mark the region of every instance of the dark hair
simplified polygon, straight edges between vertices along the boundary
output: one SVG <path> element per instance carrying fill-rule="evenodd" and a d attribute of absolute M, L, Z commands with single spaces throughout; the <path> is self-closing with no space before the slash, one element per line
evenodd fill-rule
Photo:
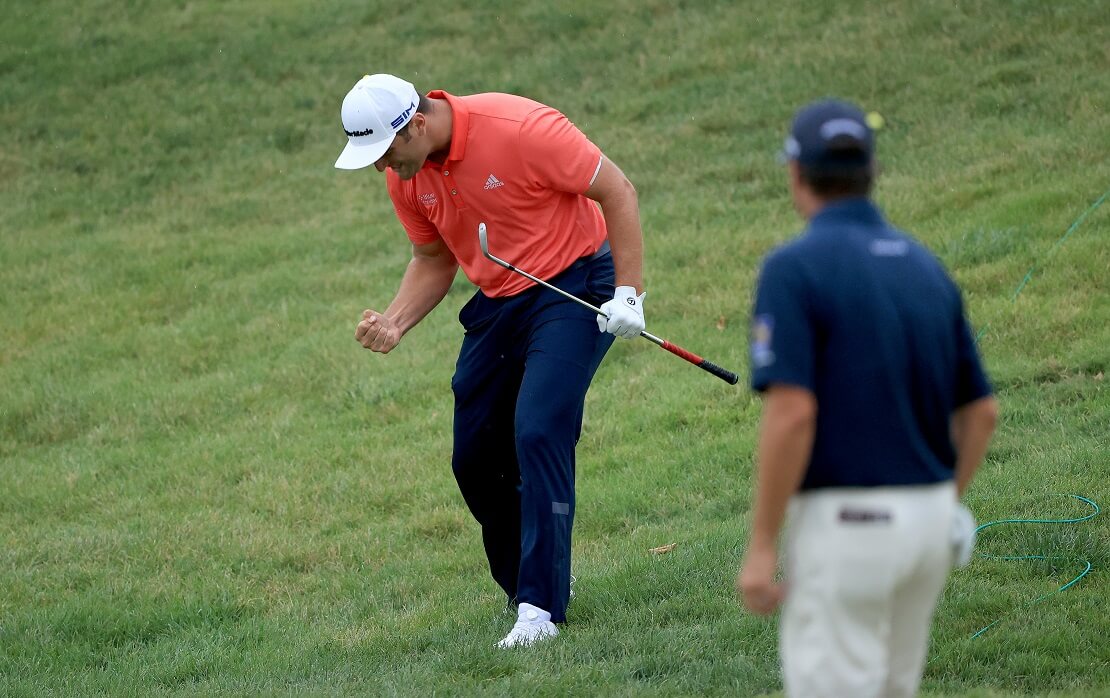
<path fill-rule="evenodd" d="M 834 140 L 828 151 L 828 158 L 820 164 L 800 165 L 800 177 L 817 195 L 825 199 L 869 196 L 873 187 L 875 176 L 874 162 L 864 150 L 855 142 L 838 143 Z"/>
<path fill-rule="evenodd" d="M 873 188 L 874 180 L 874 167 L 870 164 L 848 168 L 837 168 L 831 169 L 826 167 L 816 168 L 804 166 L 800 167 L 800 177 L 813 191 L 817 195 L 823 198 L 840 198 L 869 196 Z"/>
<path fill-rule="evenodd" d="M 432 103 L 426 95 L 420 94 L 418 104 L 415 113 L 419 113 L 428 114 L 433 110 Z M 397 131 L 397 136 L 401 136 L 407 143 L 411 138 L 408 132 L 413 119 L 410 119 L 401 129 Z"/>

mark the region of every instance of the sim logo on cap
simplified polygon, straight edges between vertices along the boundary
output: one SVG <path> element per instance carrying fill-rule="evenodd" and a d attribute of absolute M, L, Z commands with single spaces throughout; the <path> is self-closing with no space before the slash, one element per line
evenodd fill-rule
<path fill-rule="evenodd" d="M 395 130 L 406 121 L 416 105 L 414 101 L 410 106 L 406 109 L 396 118 L 391 123 L 391 127 Z"/>

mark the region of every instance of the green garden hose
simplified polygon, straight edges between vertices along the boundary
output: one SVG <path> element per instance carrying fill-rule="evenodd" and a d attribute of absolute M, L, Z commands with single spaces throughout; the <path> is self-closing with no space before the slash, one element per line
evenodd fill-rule
<path fill-rule="evenodd" d="M 1072 494 L 1068 496 L 1086 503 L 1094 510 L 1085 517 L 1068 519 L 1008 519 L 987 522 L 977 527 L 976 534 L 990 527 L 1006 524 L 1068 524 L 1084 522 L 1097 516 L 1100 512 L 1098 504 L 1086 497 Z M 1100 198 L 1080 215 L 1056 242 L 1046 255 L 1051 256 L 1072 234 L 1076 230 L 1086 217 L 1100 207 L 1110 194 L 1108 189 Z M 1070 559 L 1085 563 L 1085 568 L 1079 575 L 1060 587 L 1029 602 L 1026 607 L 1036 604 L 1075 585 L 1091 571 L 1092 565 L 1089 560 Z M 980 557 L 998 560 L 1046 560 L 1069 559 L 1040 555 L 1012 556 L 996 556 L 979 553 Z M 1034 264 L 1025 275 L 1011 296 L 1011 301 L 1015 301 L 1038 269 L 1038 265 Z M 1004 619 L 1000 618 L 982 628 L 972 635 L 970 639 L 975 639 Z M 977 343 L 985 334 L 989 326 L 989 322 L 976 336 Z"/>
<path fill-rule="evenodd" d="M 1064 495 L 1083 502 L 1091 507 L 1093 511 L 1085 516 L 1079 518 L 1059 519 L 1006 519 L 987 522 L 975 528 L 977 536 L 981 531 L 994 526 L 1008 524 L 1068 524 L 1084 522 L 1097 516 L 1101 510 L 1097 503 L 1088 498 L 1077 495 Z M 1069 588 L 1077 583 L 1091 571 L 1092 565 L 1090 561 L 1074 558 L 1052 557 L 1041 555 L 1009 556 L 1002 556 L 979 553 L 979 557 L 990 559 L 1011 561 L 1018 560 L 1059 560 L 1066 559 L 1079 561 L 1085 563 L 1085 568 L 1079 575 L 1060 587 L 1029 602 L 1026 606 L 1031 606 Z M 975 639 L 1002 620 L 1001 617 L 971 635 L 971 639 Z"/>

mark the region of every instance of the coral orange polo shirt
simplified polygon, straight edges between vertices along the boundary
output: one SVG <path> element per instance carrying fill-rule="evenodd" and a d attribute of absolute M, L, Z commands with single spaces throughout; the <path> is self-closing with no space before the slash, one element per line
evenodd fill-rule
<path fill-rule="evenodd" d="M 447 100 L 454 116 L 449 154 L 442 165 L 429 160 L 413 179 L 403 182 L 390 168 L 386 172 L 388 190 L 397 215 L 415 246 L 442 240 L 455 256 L 467 277 L 489 297 L 512 296 L 530 287 L 533 282 L 486 259 L 479 248 L 478 225 L 486 222 L 489 252 L 544 280 L 558 274 L 579 258 L 596 252 L 607 238 L 604 220 L 597 204 L 583 195 L 601 168 L 601 150 L 557 110 L 519 96 L 491 93 L 459 97 L 435 90 L 427 96 Z"/>

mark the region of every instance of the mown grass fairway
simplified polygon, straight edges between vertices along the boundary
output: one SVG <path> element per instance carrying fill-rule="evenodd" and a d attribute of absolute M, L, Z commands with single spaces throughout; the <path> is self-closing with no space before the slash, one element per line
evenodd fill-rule
<path fill-rule="evenodd" d="M 0 695 L 750 695 L 779 691 L 774 624 L 742 613 L 731 592 L 746 530 L 758 401 L 641 341 L 617 344 L 593 384 L 580 451 L 574 602 L 562 637 L 530 652 L 493 649 L 512 621 L 486 571 L 478 534 L 450 475 L 451 374 L 461 332 L 454 315 L 472 290 L 461 274 L 446 301 L 387 358 L 365 352 L 351 339 L 362 308 L 386 306 L 410 254 L 377 172 L 336 172 L 341 97 L 364 72 L 396 72 L 426 90 L 518 92 L 561 108 L 637 183 L 645 227 L 648 329 L 745 373 L 747 313 L 759 258 L 799 228 L 775 154 L 795 107 L 831 93 L 884 113 L 878 203 L 937 252 L 961 284 L 1004 410 L 1000 433 L 968 500 L 980 520 L 1085 516 L 1075 493 L 1110 507 L 1110 202 L 1094 209 L 1060 245 L 1064 232 L 1110 188 L 1110 28 L 1105 0 L 944 2 L 508 2 L 434 3 L 7 0 L 0 35 Z M 999 526 L 982 533 L 981 552 L 1049 556 L 1049 561 L 978 560 L 953 576 L 937 616 L 923 690 L 934 695 L 1110 695 L 1110 514 L 1077 525 Z M 1083 571 L 1087 559 L 1094 569 L 1072 589 L 1028 605 Z M 673 542 L 675 551 L 655 557 L 647 549 Z"/>

